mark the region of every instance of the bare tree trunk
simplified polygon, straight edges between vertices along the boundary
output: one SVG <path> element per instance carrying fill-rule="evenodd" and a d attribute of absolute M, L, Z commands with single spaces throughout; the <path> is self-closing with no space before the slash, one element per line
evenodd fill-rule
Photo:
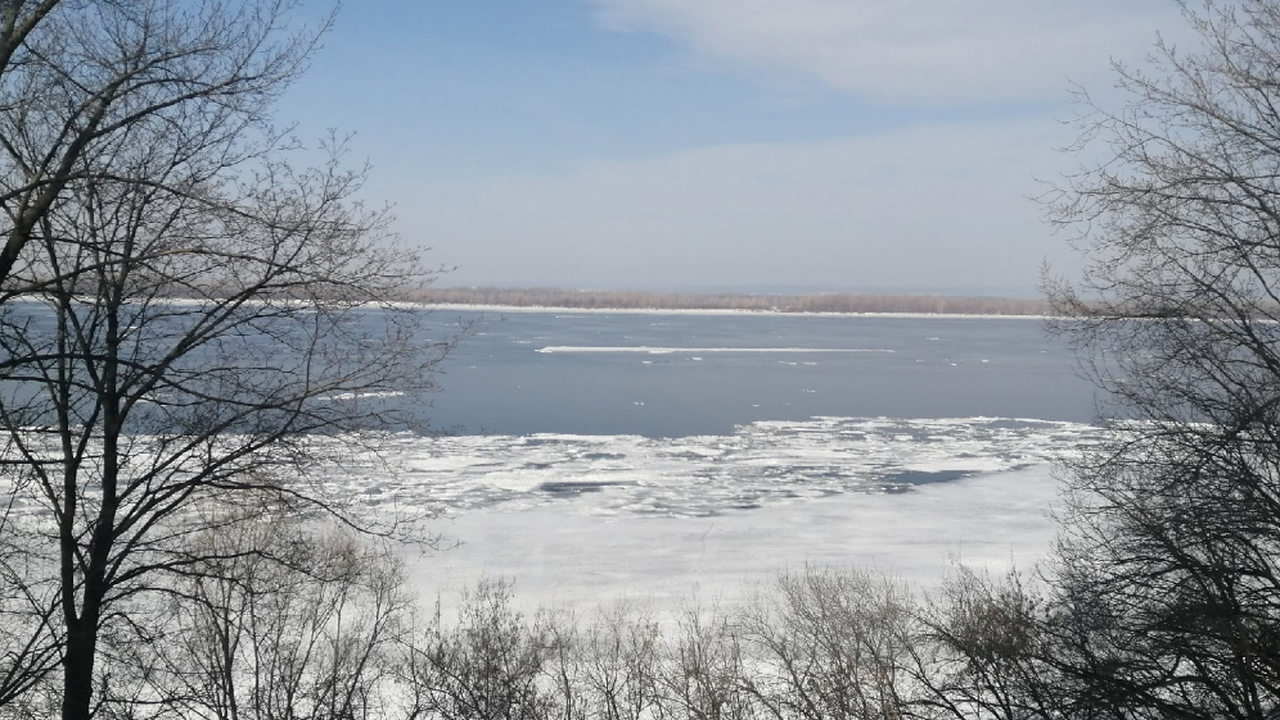
<path fill-rule="evenodd" d="M 64 662 L 62 716 L 64 720 L 88 720 L 92 715 L 93 676 L 97 647 L 97 628 L 88 626 L 89 617 L 86 613 L 68 626 Z"/>

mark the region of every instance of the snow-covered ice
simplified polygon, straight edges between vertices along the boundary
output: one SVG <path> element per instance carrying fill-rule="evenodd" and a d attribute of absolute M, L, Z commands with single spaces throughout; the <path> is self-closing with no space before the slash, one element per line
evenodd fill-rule
<path fill-rule="evenodd" d="M 829 496 L 801 504 L 780 505 L 707 517 L 602 516 L 572 513 L 554 505 L 516 511 L 494 506 L 435 524 L 437 530 L 464 543 L 446 551 L 410 557 L 410 581 L 426 598 L 439 597 L 447 604 L 482 577 L 503 577 L 514 580 L 520 603 L 591 608 L 627 598 L 674 609 L 695 593 L 733 601 L 753 582 L 768 580 L 777 571 L 810 563 L 842 567 L 856 566 L 878 568 L 926 588 L 941 579 L 954 559 L 999 573 L 1013 564 L 1026 569 L 1048 548 L 1055 530 L 1046 512 L 1056 498 L 1056 485 L 1046 464 L 1023 469 L 982 474 L 952 482 L 922 486 L 908 493 Z"/>
<path fill-rule="evenodd" d="M 674 605 L 694 592 L 732 598 L 750 583 L 803 563 L 875 567 L 926 586 L 939 580 L 954 560 L 1000 572 L 1014 564 L 1027 567 L 1048 548 L 1055 528 L 1047 513 L 1058 492 L 1052 463 L 1097 438 L 1098 427 L 1083 424 L 988 418 L 939 419 L 815 418 L 806 422 L 759 422 L 740 428 L 732 435 L 670 438 L 544 434 L 531 436 L 475 436 L 404 440 L 396 459 L 408 473 L 369 501 L 428 507 L 440 515 L 430 527 L 458 547 L 410 557 L 411 581 L 423 594 L 448 600 L 484 576 L 514 579 L 522 603 L 589 606 L 624 598 Z"/>

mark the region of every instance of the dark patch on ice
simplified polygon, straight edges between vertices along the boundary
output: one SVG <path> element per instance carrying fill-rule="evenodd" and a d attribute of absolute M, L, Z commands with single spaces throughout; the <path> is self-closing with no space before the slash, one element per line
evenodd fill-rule
<path fill-rule="evenodd" d="M 974 473 L 968 471 L 948 470 L 940 471 L 904 471 L 882 478 L 885 482 L 900 485 L 914 486 L 950 482 L 968 477 Z"/>
<path fill-rule="evenodd" d="M 569 496 L 602 491 L 606 487 L 626 485 L 631 483 L 603 481 L 556 481 L 543 483 L 535 488 L 539 491 L 555 495 Z"/>
<path fill-rule="evenodd" d="M 1010 419 L 1006 418 L 993 420 L 985 423 L 985 427 L 995 429 L 1024 430 L 1032 430 L 1051 426 L 1053 423 L 1028 419 Z"/>
<path fill-rule="evenodd" d="M 881 478 L 883 484 L 879 486 L 879 491 L 888 494 L 900 494 L 909 492 L 918 486 L 956 481 L 973 475 L 973 471 L 947 470 L 941 471 L 904 471 L 891 474 Z"/>
<path fill-rule="evenodd" d="M 592 452 L 581 455 L 582 459 L 589 460 L 621 460 L 626 459 L 626 455 L 621 453 L 601 452 Z"/>
<path fill-rule="evenodd" d="M 717 452 L 711 452 L 679 451 L 666 453 L 666 456 L 674 459 L 696 461 L 704 461 L 715 457 L 722 454 L 725 448 L 720 447 L 716 447 Z"/>

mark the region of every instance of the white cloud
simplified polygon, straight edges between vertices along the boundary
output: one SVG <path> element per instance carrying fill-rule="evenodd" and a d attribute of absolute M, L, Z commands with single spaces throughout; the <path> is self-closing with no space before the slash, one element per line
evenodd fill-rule
<path fill-rule="evenodd" d="M 1040 220 L 1041 209 L 1027 198 L 1040 190 L 1033 177 L 1050 175 L 1068 161 L 1051 150 L 1063 142 L 1065 128 L 1050 120 L 1027 120 L 1000 124 L 953 124 L 916 127 L 875 135 L 807 143 L 739 145 L 698 149 L 644 162 L 591 164 L 566 175 L 509 177 L 466 187 L 445 188 L 404 216 L 406 233 L 424 227 L 439 259 L 462 266 L 449 283 L 552 284 L 610 284 L 644 288 L 684 284 L 798 284 L 849 287 L 885 286 L 1034 285 L 1041 260 L 1064 250 Z"/>
<path fill-rule="evenodd" d="M 1175 43 L 1188 33 L 1169 0 L 1079 0 L 1073 3 L 1024 0 L 590 0 L 602 24 L 619 32 L 655 32 L 675 38 L 704 59 L 747 69 L 762 78 L 799 74 L 874 103 L 937 106 L 937 122 L 820 141 L 709 146 L 638 161 L 580 162 L 573 171 L 440 182 L 431 188 L 415 177 L 398 188 L 413 195 L 401 204 L 404 234 L 436 247 L 435 258 L 462 268 L 445 282 L 463 284 L 660 287 L 727 285 L 805 285 L 819 287 L 1026 287 L 1034 284 L 1045 257 L 1070 276 L 1079 263 L 1041 220 L 1042 209 L 1027 198 L 1043 191 L 1033 178 L 1052 178 L 1075 163 L 1052 149 L 1073 141 L 1074 131 L 1056 121 L 1073 113 L 1063 104 L 1068 78 L 1082 82 L 1105 103 L 1114 106 L 1108 59 L 1141 60 L 1162 28 Z"/>
<path fill-rule="evenodd" d="M 1157 28 L 1180 28 L 1176 4 L 1165 0 L 1074 0 L 732 0 L 588 0 L 596 6 L 601 23 L 614 30 L 659 32 L 687 43 L 704 57 L 767 72 L 797 72 L 876 102 L 929 105 L 1019 99 L 1061 99 L 1067 79 L 1093 84 L 1108 70 L 1108 58 L 1139 59 L 1151 45 Z"/>

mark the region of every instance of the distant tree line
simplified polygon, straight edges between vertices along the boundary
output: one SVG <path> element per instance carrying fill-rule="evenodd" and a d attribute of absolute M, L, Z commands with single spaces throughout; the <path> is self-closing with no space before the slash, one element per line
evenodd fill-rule
<path fill-rule="evenodd" d="M 416 293 L 413 298 L 431 303 L 587 309 L 726 310 L 790 313 L 891 313 L 993 315 L 1047 315 L 1053 310 L 1046 300 L 934 295 L 855 294 L 839 293 L 804 295 L 772 295 L 669 293 L 646 291 L 576 290 L 546 288 L 517 288 L 485 287 L 433 288 Z"/>

